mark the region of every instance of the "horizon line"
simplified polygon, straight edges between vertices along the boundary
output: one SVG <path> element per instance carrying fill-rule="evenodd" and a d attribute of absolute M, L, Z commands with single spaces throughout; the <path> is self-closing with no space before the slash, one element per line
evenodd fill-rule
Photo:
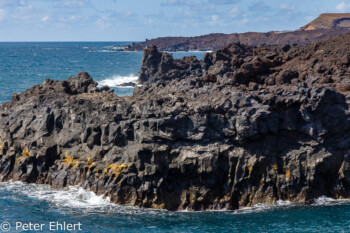
<path fill-rule="evenodd" d="M 143 41 L 124 41 L 126 40 L 120 41 L 101 41 L 103 40 L 99 41 L 80 41 L 76 40 L 78 41 L 0 41 L 0 43 L 50 43 L 67 42 L 71 42 L 69 43 L 76 42 L 133 42 L 138 43 Z"/>

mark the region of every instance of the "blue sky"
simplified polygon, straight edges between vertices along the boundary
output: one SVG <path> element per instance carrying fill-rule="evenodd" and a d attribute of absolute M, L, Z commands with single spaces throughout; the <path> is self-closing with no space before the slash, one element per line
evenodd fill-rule
<path fill-rule="evenodd" d="M 229 33 L 253 31 L 262 32 L 274 30 L 294 30 L 304 25 L 322 13 L 331 12 L 350 12 L 350 0 L 284 0 L 280 1 L 274 0 L 0 0 L 0 41 L 136 41 L 163 36 L 192 36 L 218 32 Z"/>

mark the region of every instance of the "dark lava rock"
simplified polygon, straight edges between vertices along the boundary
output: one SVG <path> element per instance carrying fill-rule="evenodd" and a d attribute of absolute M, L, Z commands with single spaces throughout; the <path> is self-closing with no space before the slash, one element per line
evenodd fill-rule
<path fill-rule="evenodd" d="M 158 52 L 155 47 L 146 49 L 140 74 L 141 87 L 135 87 L 133 97 L 119 97 L 104 88 L 100 89 L 87 73 L 80 73 L 76 77 L 61 81 L 46 80 L 43 84 L 35 86 L 23 93 L 14 94 L 11 101 L 0 106 L 0 181 L 17 180 L 26 182 L 48 184 L 56 188 L 78 185 L 102 195 L 109 196 L 113 202 L 136 206 L 182 210 L 235 209 L 260 203 L 274 203 L 278 200 L 289 200 L 295 202 L 308 202 L 323 195 L 335 198 L 350 198 L 350 188 L 350 123 L 348 89 L 343 87 L 348 85 L 348 70 L 340 58 L 347 54 L 350 41 L 350 34 L 304 47 L 293 46 L 286 52 L 280 47 L 250 47 L 239 44 L 229 45 L 209 54 L 200 62 L 192 57 L 176 60 L 169 54 Z M 333 74 L 317 72 L 313 67 L 320 62 Z M 325 81 L 330 75 L 332 82 Z"/>

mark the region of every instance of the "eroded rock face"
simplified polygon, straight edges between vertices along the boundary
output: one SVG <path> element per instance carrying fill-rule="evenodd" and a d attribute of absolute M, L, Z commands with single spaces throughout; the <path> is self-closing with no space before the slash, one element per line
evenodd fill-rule
<path fill-rule="evenodd" d="M 138 206 L 182 210 L 234 209 L 259 203 L 275 203 L 278 199 L 305 203 L 323 195 L 338 198 L 350 196 L 350 173 L 349 106 L 347 95 L 339 92 L 331 85 L 315 81 L 327 77 L 320 73 L 315 77 L 307 76 L 300 78 L 302 72 L 295 64 L 301 56 L 307 62 L 313 58 L 305 58 L 304 51 L 309 52 L 308 47 L 290 48 L 287 52 L 280 48 L 252 48 L 237 44 L 223 48 L 199 61 L 190 58 L 175 60 L 151 47 L 145 54 L 141 71 L 142 87 L 136 87 L 132 97 L 118 97 L 107 88 L 99 88 L 86 72 L 64 81 L 46 80 L 43 84 L 35 86 L 23 93 L 14 95 L 12 101 L 0 106 L 0 179 L 49 184 L 56 188 L 78 185 L 109 197 L 116 203 Z M 322 63 L 328 70 L 328 64 L 344 66 L 329 55 Z M 333 76 L 335 83 L 347 76 L 345 72 L 337 77 Z M 318 48 L 312 56 L 317 57 L 317 52 L 323 45 Z M 317 73 L 313 68 L 307 71 Z M 196 68 L 190 68 L 193 62 Z"/>
<path fill-rule="evenodd" d="M 144 50 L 144 54 L 139 82 L 148 85 L 161 81 L 167 83 L 172 80 L 179 80 L 187 78 L 190 76 L 200 78 L 203 82 L 225 79 L 233 85 L 244 87 L 255 84 L 266 86 L 276 86 L 306 82 L 313 86 L 325 86 L 335 88 L 341 92 L 345 92 L 350 91 L 350 86 L 347 80 L 350 78 L 349 60 L 350 34 L 346 34 L 341 36 L 305 46 L 291 46 L 287 45 L 282 47 L 271 46 L 253 47 L 247 46 L 239 43 L 227 45 L 211 53 L 205 54 L 203 60 L 199 61 L 195 58 L 191 57 L 187 57 L 180 59 L 173 59 L 171 55 L 163 52 L 158 52 L 155 46 Z"/>

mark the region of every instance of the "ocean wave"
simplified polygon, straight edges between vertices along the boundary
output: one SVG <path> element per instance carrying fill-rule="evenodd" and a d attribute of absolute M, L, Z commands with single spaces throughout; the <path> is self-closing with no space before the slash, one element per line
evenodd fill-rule
<path fill-rule="evenodd" d="M 97 52 L 104 53 L 111 53 L 122 52 L 124 51 L 112 50 L 97 50 Z"/>
<path fill-rule="evenodd" d="M 7 191 L 16 194 L 2 197 L 5 199 L 19 200 L 23 198 L 22 196 L 32 198 L 32 199 L 46 202 L 60 209 L 65 209 L 71 211 L 89 213 L 96 213 L 94 212 L 105 213 L 140 214 L 166 214 L 168 215 L 180 213 L 199 213 L 186 210 L 175 212 L 170 212 L 166 210 L 150 209 L 119 205 L 112 203 L 109 198 L 102 195 L 96 195 L 94 192 L 86 190 L 78 186 L 71 186 L 68 188 L 61 190 L 52 189 L 49 185 L 29 184 L 21 182 L 13 182 L 9 181 L 0 183 L 0 192 L 2 193 Z M 247 214 L 264 212 L 291 208 L 301 206 L 309 206 L 288 201 L 278 200 L 275 204 L 259 204 L 249 207 L 245 207 L 241 209 L 232 211 L 233 210 L 199 211 L 200 212 L 225 212 L 233 214 Z M 350 204 L 350 199 L 334 199 L 324 196 L 320 197 L 313 200 L 315 201 L 310 206 L 327 206 L 346 205 Z"/>
<path fill-rule="evenodd" d="M 250 207 L 244 207 L 241 209 L 233 211 L 234 214 L 246 214 L 264 212 L 279 209 L 286 208 L 290 208 L 296 206 L 296 204 L 289 201 L 279 200 L 274 204 L 256 204 Z"/>
<path fill-rule="evenodd" d="M 109 198 L 103 195 L 99 196 L 94 193 L 94 192 L 86 190 L 78 186 L 71 186 L 68 188 L 61 190 L 52 189 L 49 185 L 35 184 L 29 184 L 17 181 L 15 182 L 10 181 L 8 182 L 0 182 L 0 193 L 9 192 L 16 194 L 17 195 L 9 195 L 7 199 L 10 199 L 23 201 L 29 198 L 38 201 L 48 202 L 49 204 L 59 210 L 78 213 L 108 213 L 131 214 L 153 214 L 166 213 L 169 211 L 154 209 L 147 209 L 135 207 L 119 205 L 112 203 Z"/>
<path fill-rule="evenodd" d="M 1 183 L 0 188 L 20 193 L 31 198 L 47 201 L 52 203 L 58 206 L 64 207 L 81 208 L 89 208 L 109 206 L 114 205 L 110 201 L 108 197 L 98 196 L 92 191 L 87 191 L 80 187 L 76 186 L 72 186 L 67 189 L 59 190 L 54 190 L 48 185 L 27 184 L 20 182 L 8 182 L 4 183 Z"/>
<path fill-rule="evenodd" d="M 100 81 L 98 81 L 99 85 L 100 86 L 109 85 L 107 86 L 114 87 L 118 87 L 118 85 L 120 85 L 124 83 L 130 83 L 128 82 L 136 83 L 136 82 L 138 79 L 138 77 L 134 75 L 124 76 L 123 76 L 116 75 L 111 78 Z"/>

